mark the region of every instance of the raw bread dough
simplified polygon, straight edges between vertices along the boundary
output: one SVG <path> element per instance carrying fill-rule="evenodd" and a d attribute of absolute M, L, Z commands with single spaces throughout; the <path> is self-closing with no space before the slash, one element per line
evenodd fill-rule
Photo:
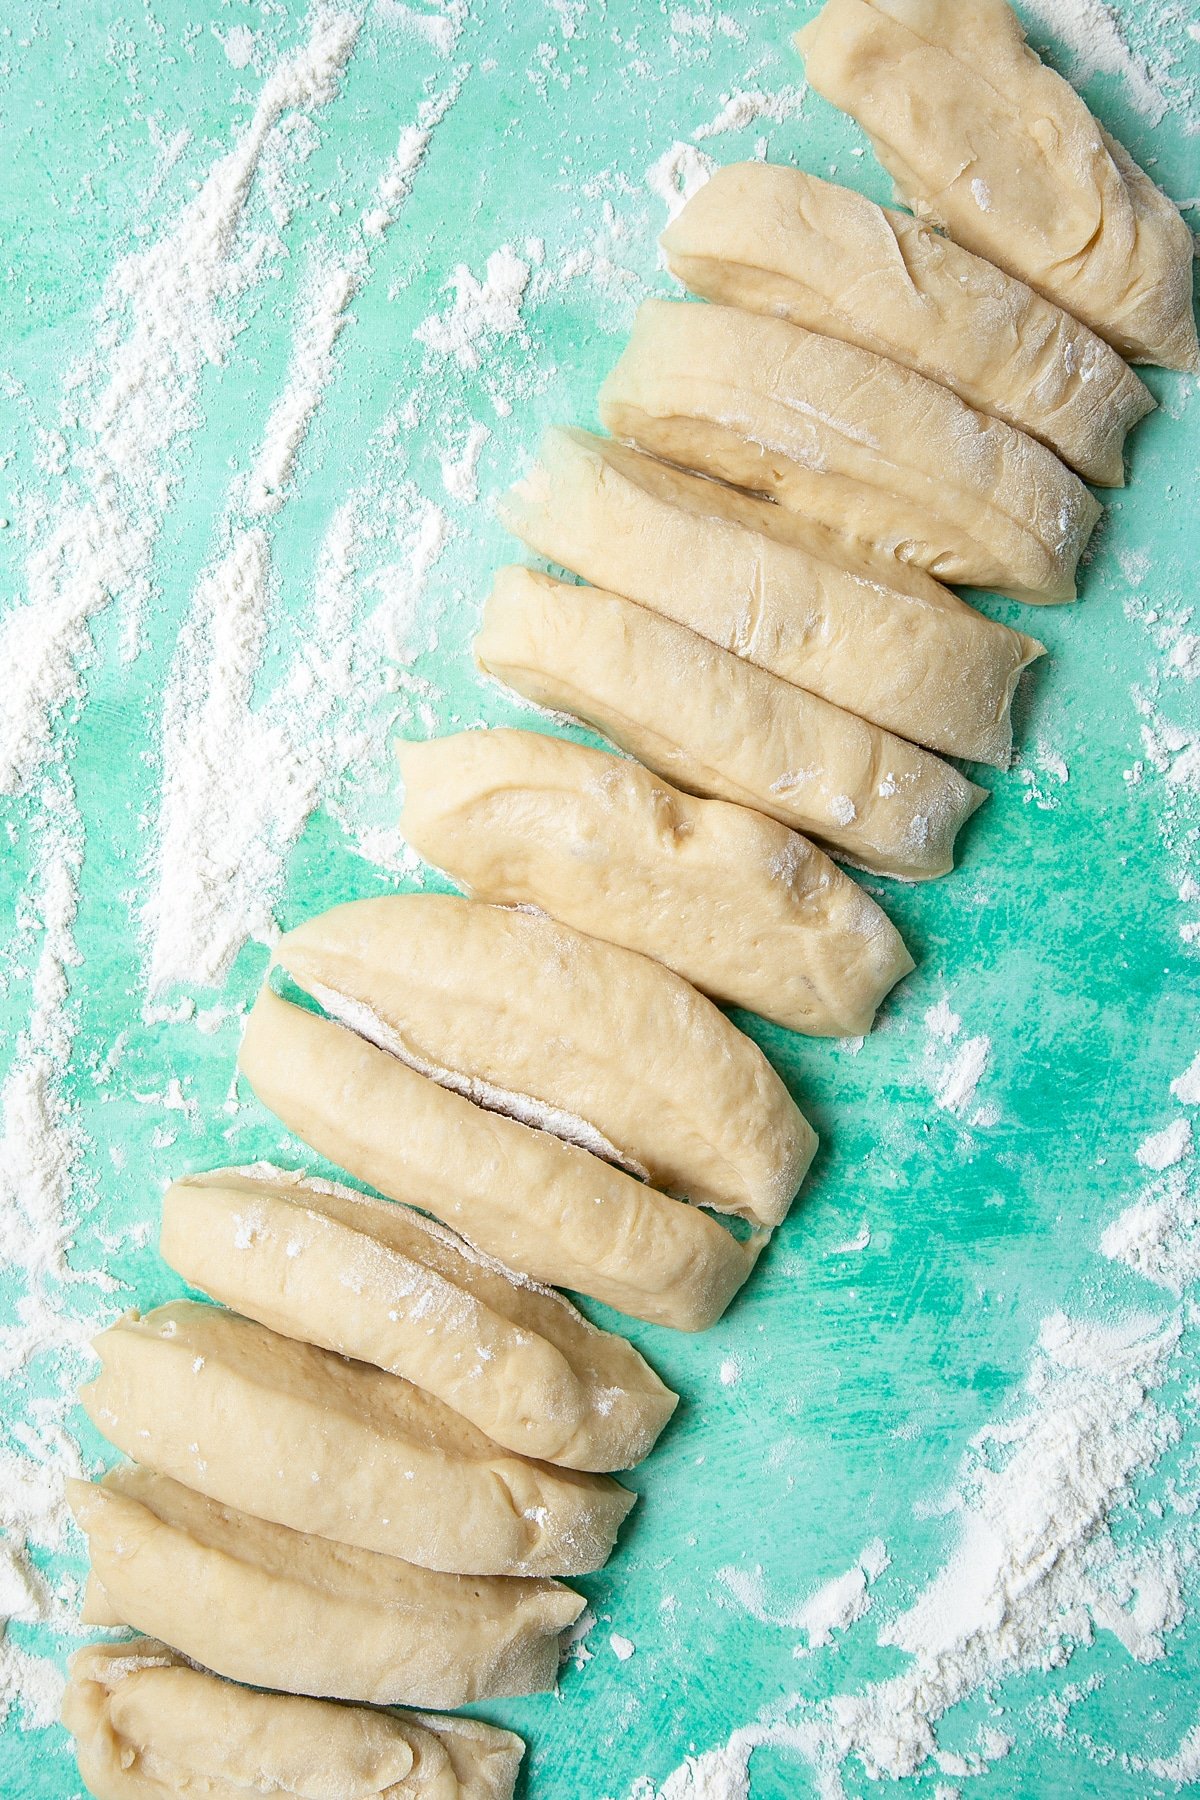
<path fill-rule="evenodd" d="M 445 894 L 409 894 L 351 902 L 316 917 L 281 938 L 273 959 L 331 1015 L 432 1078 L 482 1105 L 554 1133 L 618 1164 L 661 1190 L 772 1227 L 784 1218 L 815 1152 L 817 1138 L 759 1048 L 689 984 L 657 962 L 542 917 Z M 636 1055 L 636 1079 L 630 1080 L 630 1049 Z"/>
<path fill-rule="evenodd" d="M 160 1639 L 205 1668 L 252 1685 L 337 1699 L 454 1708 L 477 1700 L 550 1690 L 557 1682 L 559 1635 L 584 1609 L 583 1597 L 553 1581 L 447 1575 L 251 1517 L 140 1467 L 112 1470 L 99 1485 L 69 1479 L 67 1498 L 89 1545 L 93 1571 L 83 1612 L 85 1624 L 123 1624 Z"/>
<path fill-rule="evenodd" d="M 1022 25 L 1004 0 L 833 0 L 796 38 L 811 86 L 861 124 L 904 199 L 922 216 L 945 226 L 959 242 L 1015 275 L 1083 321 L 1127 357 L 1188 371 L 1200 367 L 1192 302 L 1192 235 L 1177 209 L 1098 123 L 1072 88 L 1028 48 Z"/>
<path fill-rule="evenodd" d="M 1084 485 L 1041 443 L 971 409 L 947 388 L 870 351 L 778 320 L 723 306 L 648 300 L 640 307 L 629 344 L 601 390 L 600 413 L 608 430 L 667 460 L 771 496 L 784 505 L 948 582 L 990 588 L 1018 599 L 1054 604 L 1075 599 L 1075 566 L 1102 510 Z"/>
<path fill-rule="evenodd" d="M 709 300 L 772 315 L 884 355 L 950 388 L 970 405 L 1040 439 L 1088 481 L 1107 486 L 1124 485 L 1123 443 L 1127 430 L 1155 406 L 1152 394 L 1115 351 L 1085 325 L 1013 277 L 902 212 L 884 209 L 862 195 L 787 166 L 744 162 L 719 169 L 691 198 L 660 239 L 671 271 L 693 292 Z"/>
<path fill-rule="evenodd" d="M 500 1115 L 445 1089 L 344 1027 L 291 1004 L 264 987 L 252 1009 L 241 1048 L 240 1068 L 257 1095 L 295 1133 L 324 1156 L 393 1199 L 416 1203 L 463 1232 L 472 1243 L 526 1275 L 582 1292 L 640 1318 L 686 1330 L 702 1330 L 716 1321 L 749 1274 L 764 1240 L 761 1235 L 742 1242 L 700 1209 L 668 1197 L 575 1146 Z"/>
<path fill-rule="evenodd" d="M 524 1745 L 517 1736 L 479 1721 L 349 1707 L 326 1701 L 247 1689 L 193 1667 L 157 1640 L 141 1638 L 130 1642 L 91 1644 L 71 1657 L 62 1721 L 73 1736 L 81 1775 L 96 1800 L 511 1800 Z"/>
<path fill-rule="evenodd" d="M 188 1282 L 274 1330 L 400 1374 L 437 1397 L 497 1442 L 526 1455 L 593 1472 L 629 1467 L 646 1456 L 676 1405 L 676 1398 L 626 1339 L 593 1326 L 561 1294 L 516 1276 L 436 1223 L 406 1207 L 263 1166 L 182 1178 L 163 1197 L 161 1254 Z"/>
<path fill-rule="evenodd" d="M 987 618 L 923 572 L 779 506 L 668 466 L 612 439 L 552 427 L 544 439 L 538 464 L 499 503 L 504 523 L 537 552 L 593 583 L 657 611 L 780 677 L 905 738 L 946 754 L 1007 767 L 1011 749 L 1010 703 L 1022 670 L 1044 650 L 1037 641 Z"/>
<path fill-rule="evenodd" d="M 653 956 L 713 996 L 810 1035 L 854 1036 L 868 1032 L 881 999 L 914 965 L 895 929 L 875 902 L 821 852 L 777 821 L 738 805 L 686 796 L 628 759 L 538 733 L 498 729 L 396 745 L 405 787 L 402 831 L 421 854 L 482 898 L 520 906 L 536 905 L 556 918 Z"/>
<path fill-rule="evenodd" d="M 150 1469 L 260 1519 L 448 1573 L 496 1575 L 579 1575 L 601 1568 L 636 1497 L 607 1477 L 561 1469 L 504 1451 L 441 1401 L 398 1376 L 277 1333 L 221 1308 L 178 1300 L 144 1315 L 128 1314 L 94 1340 L 102 1371 L 79 1395 L 92 1422 L 111 1442 Z"/>
<path fill-rule="evenodd" d="M 565 710 L 585 720 L 652 769 L 692 792 L 745 804 L 816 837 L 861 867 L 910 879 L 930 879 L 951 869 L 956 832 L 986 795 L 936 757 L 715 646 L 706 638 L 606 590 L 573 586 L 515 565 L 498 572 L 474 648 L 483 668 L 540 705 Z"/>

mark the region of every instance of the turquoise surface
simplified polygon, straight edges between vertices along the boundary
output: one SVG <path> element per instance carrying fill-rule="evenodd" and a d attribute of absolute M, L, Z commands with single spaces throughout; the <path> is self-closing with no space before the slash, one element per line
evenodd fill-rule
<path fill-rule="evenodd" d="M 1195 705 L 1163 646 L 1191 605 L 1197 556 L 1195 382 L 1151 372 L 1162 407 L 1135 434 L 1131 486 L 1112 500 L 1074 608 L 1038 612 L 984 597 L 986 611 L 1041 635 L 1051 654 L 1027 678 L 1016 708 L 1021 767 L 982 775 L 993 796 L 966 833 L 960 870 L 934 887 L 872 883 L 919 960 L 864 1047 L 802 1041 L 747 1018 L 821 1132 L 823 1149 L 804 1196 L 725 1322 L 697 1341 L 642 1327 L 630 1333 L 683 1399 L 676 1422 L 632 1483 L 644 1497 L 608 1570 L 583 1585 L 598 1619 L 583 1668 L 567 1667 L 559 1695 L 478 1709 L 529 1737 L 529 1794 L 618 1800 L 792 1695 L 842 1694 L 904 1666 L 875 1630 L 922 1588 L 956 1543 L 956 1521 L 937 1512 L 974 1434 L 1018 1406 L 1041 1320 L 1053 1312 L 1174 1317 L 1174 1296 L 1099 1256 L 1100 1231 L 1139 1190 L 1134 1148 L 1171 1117 L 1168 1089 L 1199 1048 L 1195 947 L 1180 934 L 1197 908 L 1178 897 L 1198 818 L 1194 793 L 1146 761 L 1141 703 L 1194 733 Z M 152 1248 L 158 1194 L 174 1173 L 258 1157 L 305 1160 L 250 1097 L 225 1110 L 240 1020 L 146 1022 L 142 926 L 159 799 L 161 696 L 198 575 L 219 554 L 230 475 L 247 466 L 282 378 L 304 257 L 357 216 L 421 97 L 466 70 L 398 222 L 380 248 L 337 347 L 335 369 L 271 533 L 277 584 L 258 690 L 264 696 L 307 629 L 316 550 L 339 503 L 362 485 L 379 494 L 381 541 L 395 495 L 440 505 L 454 532 L 427 580 L 394 681 L 367 705 L 368 751 L 352 778 L 330 785 L 290 856 L 274 911 L 283 927 L 332 902 L 412 884 L 360 852 L 361 833 L 394 819 L 389 736 L 530 715 L 475 676 L 468 649 L 490 568 L 514 554 L 487 505 L 530 456 L 547 421 L 593 422 L 595 394 L 643 293 L 668 291 L 653 245 L 666 213 L 645 172 L 744 89 L 776 93 L 801 80 L 787 37 L 815 8 L 479 1 L 447 58 L 393 5 L 370 10 L 338 97 L 313 112 L 316 137 L 274 279 L 231 305 L 246 321 L 224 365 L 208 367 L 153 561 L 154 591 L 136 657 L 121 660 L 121 597 L 93 618 L 79 693 L 56 722 L 57 757 L 74 782 L 85 840 L 68 1009 L 76 1028 L 62 1089 L 80 1140 L 70 1266 L 114 1277 L 110 1295 L 86 1279 L 61 1290 L 64 1314 L 85 1319 L 179 1291 Z M 84 444 L 62 391 L 114 262 L 164 231 L 247 119 L 271 61 L 306 34 L 298 5 L 74 4 L 0 8 L 1 302 L 0 607 L 19 595 L 56 481 L 45 433 Z M 1103 1629 L 1059 1671 L 1022 1675 L 950 1715 L 939 1735 L 949 1749 L 971 1748 L 985 1720 L 1012 1734 L 1013 1751 L 964 1786 L 978 1796 L 1146 1796 L 1175 1788 L 1122 1759 L 1169 1756 L 1195 1721 L 1198 1635 L 1190 1613 L 1153 1662 L 1138 1663 Z M 17 1061 L 41 934 L 33 893 L 41 802 L 37 785 L 0 802 L 0 1056 Z M 517 336 L 498 342 L 475 371 L 427 352 L 413 330 L 447 305 L 452 270 L 543 240 Z M 701 140 L 720 162 L 766 152 L 888 198 L 888 183 L 848 123 L 811 95 L 790 115 Z M 797 1630 L 761 1624 L 733 1599 L 718 1570 L 761 1568 L 769 1607 L 780 1614 L 850 1566 L 876 1536 L 891 1555 L 867 1620 L 802 1658 Z M 1106 122 L 1180 199 L 1200 193 L 1196 122 L 1178 105 L 1152 128 L 1119 77 L 1098 74 L 1084 88 Z M 997 1118 L 975 1125 L 936 1106 L 925 1013 L 943 998 L 992 1049 L 976 1100 Z M 1167 1393 L 1184 1431 L 1113 1524 L 1117 1537 L 1157 1530 L 1147 1504 L 1194 1493 L 1194 1346 L 1185 1335 Z M 27 1731 L 14 1705 L 0 1743 L 0 1792 L 9 1800 L 66 1800 L 81 1791 L 61 1730 Z M 52 1346 L 6 1384 L 10 1447 L 79 1365 Z M 476 506 L 446 496 L 438 457 L 473 418 L 488 424 Z M 1177 9 L 1123 3 L 1119 11 L 1143 36 L 1160 16 L 1179 84 L 1200 77 L 1200 50 Z M 218 991 L 193 984 L 163 998 L 244 1006 L 260 981 L 265 951 L 248 943 Z M 772 1748 L 753 1760 L 755 1800 L 815 1793 L 810 1769 Z M 256 33 L 255 66 L 234 69 L 219 36 L 238 25 Z M 34 1558 L 58 1582 L 80 1574 L 78 1544 Z M 618 267 L 544 282 L 585 246 Z M 17 1622 L 12 1640 L 65 1656 L 69 1643 Z M 66 1415 L 94 1467 L 104 1452 L 77 1412 Z M 930 1763 L 905 1786 L 929 1795 L 948 1778 Z M 415 395 L 417 423 L 390 435 L 383 425 Z M 848 1795 L 873 1787 L 853 1760 L 841 1772 Z M 16 1318 L 17 1282 L 0 1272 L 0 1297 Z M 608 1645 L 614 1631 L 637 1646 L 625 1662 Z M 185 1110 L 154 1101 L 178 1080 Z M 1053 1698 L 1078 1689 L 1060 1730 Z M 1067 66 L 1051 30 L 1032 37 Z"/>

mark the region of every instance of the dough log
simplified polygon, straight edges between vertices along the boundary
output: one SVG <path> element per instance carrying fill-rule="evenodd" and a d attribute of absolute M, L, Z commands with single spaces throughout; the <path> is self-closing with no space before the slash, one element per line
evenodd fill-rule
<path fill-rule="evenodd" d="M 482 1105 L 576 1143 L 671 1194 L 772 1227 L 784 1219 L 817 1146 L 814 1134 L 763 1053 L 708 1000 L 661 964 L 543 917 L 437 894 L 384 897 L 338 906 L 283 936 L 273 959 L 331 1015 L 426 1075 Z"/>
<path fill-rule="evenodd" d="M 517 1277 L 413 1209 L 265 1167 L 218 1171 L 176 1181 L 164 1196 L 160 1250 L 165 1260 L 191 1284 L 276 1331 L 406 1377 L 511 1451 L 584 1470 L 601 1471 L 631 1467 L 649 1452 L 677 1402 L 628 1340 L 591 1325 L 561 1294 Z"/>
<path fill-rule="evenodd" d="M 126 1643 L 94 1643 L 73 1655 L 61 1716 L 73 1736 L 81 1775 L 95 1800 L 287 1800 L 486 1800 L 511 1800 L 524 1745 L 517 1736 L 479 1721 L 348 1707 L 327 1701 L 248 1689 L 193 1667 L 160 1642 L 143 1638 Z"/>
<path fill-rule="evenodd" d="M 441 1574 L 407 1564 L 399 1559 L 297 1532 L 223 1506 L 145 1468 L 126 1467 L 110 1472 L 99 1485 L 69 1480 L 68 1500 L 89 1544 L 92 1566 L 84 1623 L 125 1625 L 172 1646 L 188 1659 L 230 1679 L 291 1693 L 364 1702 L 454 1708 L 477 1700 L 550 1690 L 556 1684 L 560 1633 L 584 1610 L 583 1597 L 552 1581 Z"/>
<path fill-rule="evenodd" d="M 1124 485 L 1124 436 L 1156 403 L 1145 385 L 1101 337 L 1021 281 L 901 212 L 880 207 L 862 195 L 789 167 L 754 162 L 721 167 L 692 197 L 661 238 L 670 269 L 692 292 L 712 301 L 777 317 L 888 357 L 950 388 L 967 404 L 1039 439 L 1088 481 L 1106 486 Z"/>
<path fill-rule="evenodd" d="M 1192 307 L 1192 235 L 1177 209 L 1098 123 L 1073 89 L 1026 45 L 1023 27 L 1004 0 L 832 0 L 796 38 L 811 86 L 862 125 L 902 195 L 919 215 L 945 227 L 959 243 L 999 265 L 1072 314 L 1134 361 L 1193 371 L 1200 366 Z"/>
<path fill-rule="evenodd" d="M 599 411 L 610 432 L 657 456 L 759 493 L 949 583 L 989 588 L 1018 599 L 1050 604 L 1075 599 L 1075 567 L 1101 512 L 1089 490 L 1042 443 L 970 408 L 947 388 L 872 352 L 776 319 L 719 306 L 649 300 L 640 308 L 629 344 L 602 388 Z"/>
<path fill-rule="evenodd" d="M 712 996 L 809 1035 L 852 1036 L 867 1033 L 883 996 L 915 965 L 882 909 L 822 852 L 775 820 L 741 806 L 695 798 L 665 784 L 636 762 L 544 734 L 496 728 L 396 746 L 405 787 L 402 830 L 423 856 L 483 899 L 534 907 L 577 927 L 657 958 Z"/>
<path fill-rule="evenodd" d="M 543 442 L 538 463 L 499 503 L 504 522 L 538 554 L 617 594 L 656 611 L 766 670 L 882 728 L 944 754 L 1007 767 L 1012 745 L 1010 706 L 1021 671 L 1044 650 L 1036 640 L 985 617 L 922 571 L 770 502 L 668 466 L 612 439 L 552 427 Z"/>
<path fill-rule="evenodd" d="M 576 1146 L 479 1106 L 437 1084 L 343 1026 L 291 1004 L 264 987 L 250 1015 L 240 1054 L 240 1068 L 257 1095 L 293 1132 L 325 1156 L 389 1197 L 423 1206 L 508 1266 L 534 1278 L 583 1292 L 637 1317 L 687 1330 L 702 1330 L 717 1320 L 750 1272 L 764 1241 L 761 1235 L 742 1242 L 700 1209 L 666 1196 Z"/>
<path fill-rule="evenodd" d="M 476 656 L 486 670 L 533 701 L 581 717 L 653 770 L 691 791 L 752 807 L 813 836 L 861 867 L 912 880 L 931 879 L 951 869 L 956 833 L 986 794 L 939 759 L 717 647 L 704 637 L 605 590 L 577 587 L 514 565 L 498 572 L 476 643 Z"/>
<path fill-rule="evenodd" d="M 260 1519 L 444 1572 L 495 1575 L 574 1575 L 602 1567 L 635 1496 L 607 1477 L 557 1468 L 506 1452 L 433 1396 L 397 1376 L 286 1336 L 217 1307 L 179 1300 L 144 1315 L 128 1314 L 94 1340 L 102 1371 L 79 1396 L 91 1420 L 111 1442 L 150 1469 Z"/>

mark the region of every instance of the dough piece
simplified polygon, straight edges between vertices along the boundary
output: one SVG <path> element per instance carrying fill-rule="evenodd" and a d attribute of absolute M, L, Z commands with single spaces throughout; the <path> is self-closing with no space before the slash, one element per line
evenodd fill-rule
<path fill-rule="evenodd" d="M 636 1497 L 607 1477 L 560 1469 L 507 1453 L 437 1399 L 397 1376 L 280 1334 L 220 1308 L 179 1300 L 141 1316 L 129 1313 L 95 1339 L 101 1374 L 79 1394 L 91 1421 L 112 1443 L 153 1470 L 252 1516 L 444 1572 L 495 1575 L 582 1575 L 602 1566 Z"/>
<path fill-rule="evenodd" d="M 693 196 L 660 239 L 671 271 L 693 292 L 715 302 L 772 315 L 890 358 L 950 388 L 970 405 L 1038 438 L 1088 481 L 1107 486 L 1124 485 L 1123 441 L 1129 428 L 1156 406 L 1152 394 L 1112 348 L 1082 323 L 1008 274 L 904 213 L 885 209 L 859 194 L 789 167 L 745 162 L 719 169 Z"/>
<path fill-rule="evenodd" d="M 223 1506 L 160 1474 L 129 1466 L 111 1471 L 99 1485 L 69 1479 L 67 1499 L 88 1541 L 94 1576 L 83 1613 L 84 1623 L 120 1623 L 159 1639 L 209 1670 L 255 1686 L 360 1702 L 454 1708 L 477 1700 L 551 1690 L 557 1681 L 559 1634 L 583 1612 L 584 1598 L 555 1582 L 504 1577 L 470 1577 L 432 1572 L 391 1557 L 290 1530 Z"/>
<path fill-rule="evenodd" d="M 499 503 L 503 521 L 535 551 L 592 582 L 677 621 L 739 656 L 891 732 L 948 755 L 1007 766 L 1013 742 L 1009 708 L 1021 671 L 1044 650 L 1036 640 L 988 619 L 924 573 L 767 501 L 668 466 L 612 439 L 552 427 L 543 441 L 539 463 Z"/>
<path fill-rule="evenodd" d="M 796 38 L 810 85 L 863 126 L 903 197 L 920 216 L 945 226 L 961 244 L 999 265 L 1080 319 L 1131 360 L 1185 370 L 1200 368 L 1192 303 L 1192 235 L 1177 209 L 1098 123 L 1072 88 L 1027 46 L 1022 25 L 1004 0 L 832 0 Z"/>
<path fill-rule="evenodd" d="M 342 1188 L 265 1167 L 249 1170 L 221 1170 L 176 1181 L 164 1196 L 160 1252 L 188 1282 L 273 1330 L 391 1371 L 427 1390 L 498 1443 L 529 1456 L 593 1472 L 629 1467 L 646 1456 L 676 1406 L 676 1398 L 626 1339 L 593 1326 L 561 1294 L 517 1277 L 420 1213 Z"/>
<path fill-rule="evenodd" d="M 71 1657 L 62 1718 L 73 1737 L 81 1775 L 96 1800 L 391 1800 L 511 1800 L 524 1745 L 517 1736 L 478 1721 L 348 1707 L 326 1701 L 247 1689 L 195 1668 L 159 1642 L 143 1638 L 131 1642 L 91 1644 Z"/>
<path fill-rule="evenodd" d="M 283 936 L 273 959 L 332 1016 L 425 1074 L 480 1104 L 579 1144 L 667 1192 L 772 1227 L 783 1220 L 816 1150 L 816 1137 L 763 1053 L 710 1002 L 661 964 L 542 917 L 446 895 L 411 894 L 360 901 L 336 907 Z"/>
<path fill-rule="evenodd" d="M 532 700 L 583 719 L 652 769 L 693 792 L 745 804 L 816 837 L 855 863 L 876 872 L 915 880 L 933 878 L 951 869 L 957 832 L 986 794 L 937 758 L 713 645 L 709 640 L 605 590 L 577 587 L 514 565 L 498 572 L 476 643 L 476 656 L 485 669 Z"/>
<path fill-rule="evenodd" d="M 405 787 L 402 829 L 420 854 L 484 899 L 540 908 L 557 918 L 656 958 L 714 997 L 810 1035 L 865 1035 L 886 992 L 915 966 L 896 930 L 875 902 L 820 851 L 773 819 L 743 807 L 695 798 L 669 786 L 630 760 L 542 734 L 497 728 L 396 745 Z"/>
<path fill-rule="evenodd" d="M 241 1047 L 240 1068 L 257 1095 L 291 1130 L 323 1155 L 393 1199 L 416 1203 L 463 1232 L 470 1242 L 526 1275 L 582 1292 L 640 1318 L 686 1330 L 702 1330 L 719 1318 L 750 1272 L 765 1238 L 740 1242 L 716 1220 L 694 1207 L 670 1198 L 575 1146 L 481 1107 L 441 1086 L 342 1026 L 289 1003 L 264 986 L 252 1010 Z"/>
<path fill-rule="evenodd" d="M 965 405 L 951 390 L 868 350 L 774 319 L 722 306 L 648 300 L 640 307 L 629 345 L 602 387 L 600 415 L 611 433 L 665 459 L 772 497 L 783 505 L 951 583 L 977 586 L 1041 604 L 1075 599 L 1075 569 L 1102 509 L 1082 483 L 1043 444 Z"/>

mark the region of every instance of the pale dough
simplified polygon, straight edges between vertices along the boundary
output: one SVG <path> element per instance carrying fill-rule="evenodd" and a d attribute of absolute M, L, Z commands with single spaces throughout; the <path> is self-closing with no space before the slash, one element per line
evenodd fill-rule
<path fill-rule="evenodd" d="M 219 1307 L 178 1300 L 142 1316 L 129 1313 L 95 1339 L 101 1371 L 79 1396 L 94 1425 L 112 1442 L 143 1465 L 254 1517 L 449 1573 L 500 1575 L 579 1575 L 601 1568 L 636 1497 L 611 1479 L 521 1458 L 502 1449 L 435 1397 L 398 1376 L 277 1333 Z"/>
<path fill-rule="evenodd" d="M 833 0 L 796 38 L 811 86 L 861 124 L 904 199 L 922 216 L 946 227 L 957 241 L 1005 269 L 1080 319 L 1130 359 L 1185 370 L 1200 368 L 1192 303 L 1193 239 L 1177 209 L 1100 125 L 1073 89 L 1026 45 L 1022 25 L 1004 0 Z"/>
<path fill-rule="evenodd" d="M 855 1036 L 868 1032 L 881 999 L 914 965 L 899 935 L 877 904 L 819 850 L 777 821 L 744 807 L 683 794 L 631 760 L 540 733 L 495 729 L 396 745 L 405 787 L 402 830 L 422 856 L 484 899 L 538 908 L 574 926 L 657 958 L 709 994 L 809 1035 Z"/>
<path fill-rule="evenodd" d="M 143 1638 L 127 1642 L 92 1644 L 73 1655 L 61 1717 L 74 1738 L 80 1772 L 95 1800 L 511 1800 L 524 1745 L 516 1735 L 475 1720 L 360 1708 L 243 1687 L 193 1667 L 160 1642 Z"/>
<path fill-rule="evenodd" d="M 517 565 L 498 571 L 474 648 L 482 667 L 535 702 L 582 718 L 653 770 L 692 792 L 748 805 L 816 838 L 849 860 L 878 873 L 915 880 L 932 878 L 950 870 L 957 831 L 986 795 L 940 759 L 725 651 L 695 632 L 607 591 L 564 583 Z"/>
<path fill-rule="evenodd" d="M 630 1467 L 648 1454 L 677 1400 L 625 1338 L 591 1325 L 563 1295 L 516 1276 L 412 1208 L 263 1167 L 221 1170 L 176 1180 L 163 1199 L 160 1253 L 188 1282 L 274 1330 L 400 1374 L 434 1395 L 497 1442 L 526 1455 L 593 1472 Z"/>
<path fill-rule="evenodd" d="M 980 587 L 1041 604 L 1074 600 L 1076 564 L 1102 510 L 1087 488 L 1042 443 L 965 405 L 952 391 L 872 351 L 775 319 L 728 307 L 684 302 L 647 301 L 640 307 L 629 344 L 601 390 L 600 415 L 611 433 L 665 459 L 757 492 L 950 583 Z"/>
<path fill-rule="evenodd" d="M 441 1574 L 387 1556 L 288 1529 L 221 1505 L 164 1476 L 129 1466 L 110 1472 L 99 1485 L 69 1479 L 66 1496 L 89 1545 L 92 1568 L 83 1614 L 85 1624 L 123 1624 L 161 1640 L 209 1670 L 252 1685 L 336 1699 L 453 1708 L 483 1699 L 550 1690 L 556 1685 L 560 1634 L 584 1609 L 583 1597 L 553 1581 Z"/>
<path fill-rule="evenodd" d="M 1087 480 L 1107 487 L 1124 485 L 1124 435 L 1156 405 L 1146 386 L 1103 339 L 1029 286 L 900 211 L 884 209 L 860 194 L 789 167 L 757 162 L 720 167 L 689 201 L 661 238 L 670 269 L 693 292 L 713 301 L 772 315 L 889 357 L 949 387 L 970 405 L 1038 438 Z"/>
<path fill-rule="evenodd" d="M 499 502 L 501 517 L 535 552 L 601 586 L 667 616 L 741 657 L 887 730 L 945 754 L 1007 767 L 1013 741 L 1009 707 L 1022 670 L 1043 651 L 1038 641 L 985 617 L 922 571 L 770 502 L 668 466 L 617 441 L 552 427 L 544 438 L 538 462 Z"/>
<path fill-rule="evenodd" d="M 542 917 L 451 896 L 410 894 L 352 902 L 317 916 L 281 938 L 273 959 L 332 1016 L 421 1071 L 482 1105 L 576 1142 L 670 1193 L 772 1227 L 784 1219 L 816 1149 L 816 1137 L 761 1050 L 686 981 L 654 961 Z M 636 1079 L 630 1079 L 630 1051 L 636 1059 Z"/>
<path fill-rule="evenodd" d="M 389 1197 L 419 1205 L 444 1220 L 489 1254 L 532 1278 L 577 1290 L 640 1318 L 686 1330 L 702 1330 L 717 1320 L 750 1272 L 764 1239 L 759 1235 L 742 1242 L 704 1211 L 669 1197 L 572 1144 L 481 1107 L 435 1083 L 343 1026 L 291 1004 L 264 987 L 252 1009 L 241 1048 L 240 1068 L 257 1095 L 292 1131 L 324 1156 Z"/>

